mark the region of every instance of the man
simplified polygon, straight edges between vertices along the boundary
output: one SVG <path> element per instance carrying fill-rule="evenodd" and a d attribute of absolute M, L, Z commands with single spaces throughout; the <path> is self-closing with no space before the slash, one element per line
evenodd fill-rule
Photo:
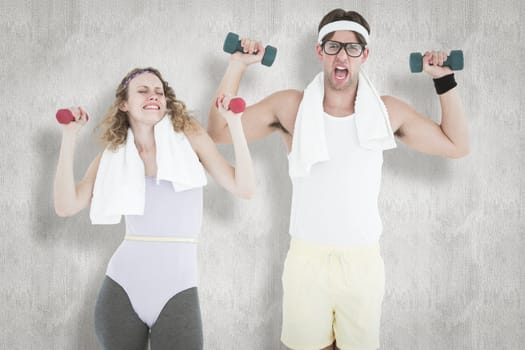
<path fill-rule="evenodd" d="M 441 106 L 441 124 L 436 123 L 418 112 L 405 102 L 390 96 L 378 96 L 361 67 L 369 57 L 369 25 L 358 12 L 337 9 L 326 14 L 320 23 L 316 52 L 323 70 L 304 91 L 288 90 L 276 92 L 244 110 L 243 124 L 248 141 L 259 140 L 278 130 L 283 137 L 289 152 L 289 172 L 292 179 L 293 191 L 290 225 L 291 242 L 283 273 L 283 326 L 281 339 L 284 344 L 293 349 L 377 349 L 379 345 L 379 332 L 381 305 L 384 293 L 384 268 L 378 244 L 382 229 L 377 204 L 380 185 L 383 150 L 395 147 L 394 137 L 417 151 L 458 159 L 468 153 L 468 136 L 466 119 L 451 69 L 442 66 L 447 57 L 443 52 L 426 52 L 423 58 L 423 70 L 434 79 Z M 229 65 L 218 89 L 218 95 L 236 95 L 244 70 L 251 64 L 261 61 L 264 49 L 261 43 L 244 38 L 241 42 L 246 54 L 236 53 L 231 56 Z M 216 143 L 231 143 L 230 135 L 216 108 L 212 106 L 207 130 Z"/>

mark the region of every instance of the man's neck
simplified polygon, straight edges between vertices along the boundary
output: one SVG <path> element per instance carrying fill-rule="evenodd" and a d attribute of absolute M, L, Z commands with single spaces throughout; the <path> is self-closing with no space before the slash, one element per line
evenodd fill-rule
<path fill-rule="evenodd" d="M 354 113 L 354 107 L 357 89 L 356 85 L 343 90 L 334 90 L 329 87 L 325 86 L 325 93 L 323 101 L 323 108 L 325 112 L 332 116 L 341 117 L 350 115 Z"/>

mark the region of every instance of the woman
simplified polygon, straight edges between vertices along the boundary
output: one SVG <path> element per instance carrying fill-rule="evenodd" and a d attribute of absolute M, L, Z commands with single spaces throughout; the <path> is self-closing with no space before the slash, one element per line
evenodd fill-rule
<path fill-rule="evenodd" d="M 55 210 L 59 216 L 72 216 L 91 203 L 90 217 L 94 224 L 112 224 L 120 222 L 122 214 L 126 219 L 126 236 L 108 264 L 106 275 L 98 296 L 95 311 L 95 329 L 103 349 L 146 349 L 149 339 L 151 349 L 202 349 L 202 330 L 197 290 L 197 253 L 196 240 L 201 227 L 202 209 L 202 187 L 207 182 L 203 167 L 220 185 L 241 198 L 250 198 L 254 192 L 255 184 L 251 160 L 239 116 L 226 109 L 231 99 L 222 96 L 218 102 L 218 109 L 227 122 L 234 141 L 236 164 L 235 169 L 221 156 L 213 142 L 197 121 L 190 117 L 183 103 L 177 99 L 173 90 L 155 68 L 133 69 L 122 80 L 116 91 L 116 100 L 102 122 L 102 139 L 107 145 L 106 149 L 93 160 L 82 180 L 75 184 L 73 172 L 74 148 L 78 133 L 87 120 L 87 114 L 81 107 L 70 109 L 76 120 L 64 126 L 55 182 Z"/>

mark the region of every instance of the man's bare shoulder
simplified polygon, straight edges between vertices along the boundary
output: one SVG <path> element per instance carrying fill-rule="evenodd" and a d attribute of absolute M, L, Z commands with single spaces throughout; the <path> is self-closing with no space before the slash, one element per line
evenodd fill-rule
<path fill-rule="evenodd" d="M 303 97 L 303 91 L 296 90 L 292 89 L 285 90 L 279 91 L 269 96 L 269 98 L 271 101 L 273 111 L 277 118 L 281 128 L 289 134 L 293 134 L 293 131 L 298 110 L 298 109 Z"/>
<path fill-rule="evenodd" d="M 401 136 L 401 132 L 400 128 L 409 118 L 413 118 L 417 113 L 412 106 L 411 106 L 406 102 L 396 97 L 385 95 L 380 97 L 381 98 L 388 112 L 390 122 L 392 128 L 394 132 L 397 136 Z"/>
<path fill-rule="evenodd" d="M 302 99 L 303 95 L 303 91 L 293 89 L 289 89 L 287 90 L 283 90 L 276 92 L 269 96 L 269 100 L 270 98 L 274 103 L 277 102 L 281 102 L 287 104 L 294 105 L 298 107 Z"/>

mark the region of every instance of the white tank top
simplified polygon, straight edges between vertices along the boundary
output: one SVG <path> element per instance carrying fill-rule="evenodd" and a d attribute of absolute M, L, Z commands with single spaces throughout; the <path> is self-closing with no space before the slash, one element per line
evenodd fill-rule
<path fill-rule="evenodd" d="M 335 245 L 366 245 L 377 243 L 382 231 L 382 225 L 377 204 L 380 187 L 383 158 L 382 150 L 370 150 L 362 148 L 358 143 L 355 121 L 353 115 L 345 117 L 333 117 L 325 114 L 324 118 L 327 147 L 330 159 L 313 165 L 308 176 L 300 178 L 292 178 L 293 188 L 290 227 L 290 233 L 292 237 L 322 244 Z"/>

